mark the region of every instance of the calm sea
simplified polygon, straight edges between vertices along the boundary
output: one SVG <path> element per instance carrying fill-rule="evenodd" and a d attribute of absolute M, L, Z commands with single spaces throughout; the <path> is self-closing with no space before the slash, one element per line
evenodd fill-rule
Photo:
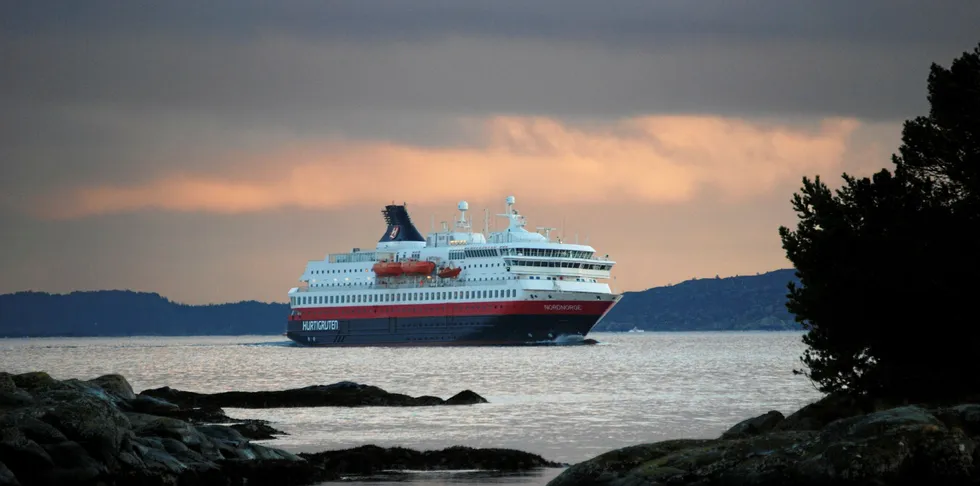
<path fill-rule="evenodd" d="M 123 373 L 137 391 L 163 386 L 198 392 L 273 390 L 350 380 L 410 395 L 433 395 L 445 398 L 468 388 L 487 398 L 489 405 L 440 407 L 301 408 L 252 410 L 226 409 L 230 417 L 267 419 L 289 435 L 266 443 L 293 452 L 339 449 L 368 444 L 430 449 L 459 445 L 512 448 L 536 453 L 555 461 L 574 463 L 622 446 L 676 438 L 713 438 L 738 421 L 773 409 L 788 414 L 820 396 L 806 379 L 791 374 L 803 349 L 799 332 L 655 333 L 591 333 L 601 344 L 595 346 L 454 348 L 306 348 L 293 346 L 279 336 L 0 339 L 0 370 L 15 373 L 42 369 L 58 379 L 87 379 L 106 373 Z M 463 474 L 423 474 L 411 483 L 415 485 L 473 483 L 544 484 L 561 470 L 548 470 L 541 473 L 488 480 Z"/>

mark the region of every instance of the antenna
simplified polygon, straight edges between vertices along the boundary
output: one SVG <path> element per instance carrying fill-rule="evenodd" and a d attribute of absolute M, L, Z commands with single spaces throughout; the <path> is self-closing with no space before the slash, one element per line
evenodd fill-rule
<path fill-rule="evenodd" d="M 484 234 L 485 236 L 488 235 L 489 231 L 489 210 L 490 209 L 486 208 L 485 209 Z"/>
<path fill-rule="evenodd" d="M 457 220 L 455 224 L 456 228 L 462 230 L 466 230 L 470 229 L 470 225 L 466 217 L 466 213 L 468 210 L 468 204 L 466 201 L 462 201 L 458 204 L 458 208 L 460 212 L 459 220 Z"/>
<path fill-rule="evenodd" d="M 434 232 L 435 230 L 435 225 L 434 214 L 430 214 L 430 232 Z"/>

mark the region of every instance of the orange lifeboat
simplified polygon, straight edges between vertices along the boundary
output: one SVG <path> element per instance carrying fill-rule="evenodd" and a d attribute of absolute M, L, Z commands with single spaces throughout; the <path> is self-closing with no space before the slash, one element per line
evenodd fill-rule
<path fill-rule="evenodd" d="M 386 262 L 381 262 L 375 263 L 372 269 L 377 276 L 382 277 L 400 276 L 404 273 L 401 262 Z"/>
<path fill-rule="evenodd" d="M 402 263 L 402 270 L 407 275 L 427 275 L 432 273 L 435 269 L 435 263 L 430 261 L 410 261 L 408 262 Z"/>
<path fill-rule="evenodd" d="M 461 268 L 457 267 L 444 267 L 439 270 L 438 275 L 441 278 L 455 278 L 461 273 Z"/>

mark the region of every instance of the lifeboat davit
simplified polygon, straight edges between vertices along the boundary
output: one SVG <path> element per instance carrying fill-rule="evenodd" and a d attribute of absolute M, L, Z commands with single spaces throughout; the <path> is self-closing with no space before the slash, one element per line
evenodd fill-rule
<path fill-rule="evenodd" d="M 373 268 L 372 268 L 375 274 L 380 277 L 385 277 L 398 276 L 404 273 L 401 262 L 379 262 L 374 264 Z"/>
<path fill-rule="evenodd" d="M 435 263 L 430 261 L 411 261 L 402 263 L 402 269 L 405 275 L 427 275 L 432 273 L 435 269 Z"/>
<path fill-rule="evenodd" d="M 441 278 L 455 278 L 461 273 L 461 268 L 457 267 L 444 267 L 439 270 L 438 275 Z"/>

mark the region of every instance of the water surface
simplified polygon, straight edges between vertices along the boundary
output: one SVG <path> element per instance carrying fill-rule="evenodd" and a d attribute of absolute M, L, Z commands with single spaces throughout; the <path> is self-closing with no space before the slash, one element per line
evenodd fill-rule
<path fill-rule="evenodd" d="M 788 414 L 820 396 L 806 379 L 791 374 L 803 349 L 799 332 L 655 333 L 590 333 L 601 345 L 548 347 L 315 348 L 294 347 L 279 336 L 0 339 L 0 370 L 16 373 L 43 369 L 56 378 L 89 378 L 108 373 L 124 374 L 136 391 L 163 386 L 198 392 L 273 390 L 348 380 L 379 386 L 391 392 L 447 397 L 469 388 L 491 402 L 475 406 L 254 409 L 226 409 L 230 417 L 266 419 L 289 435 L 267 443 L 294 452 L 345 448 L 368 444 L 428 449 L 458 445 L 514 448 L 536 453 L 554 461 L 574 463 L 618 447 L 676 438 L 713 438 L 738 421 L 773 409 Z M 424 474 L 412 484 L 494 483 L 499 484 L 542 484 L 561 471 L 551 470 L 531 475 L 493 479 L 471 474 Z"/>

